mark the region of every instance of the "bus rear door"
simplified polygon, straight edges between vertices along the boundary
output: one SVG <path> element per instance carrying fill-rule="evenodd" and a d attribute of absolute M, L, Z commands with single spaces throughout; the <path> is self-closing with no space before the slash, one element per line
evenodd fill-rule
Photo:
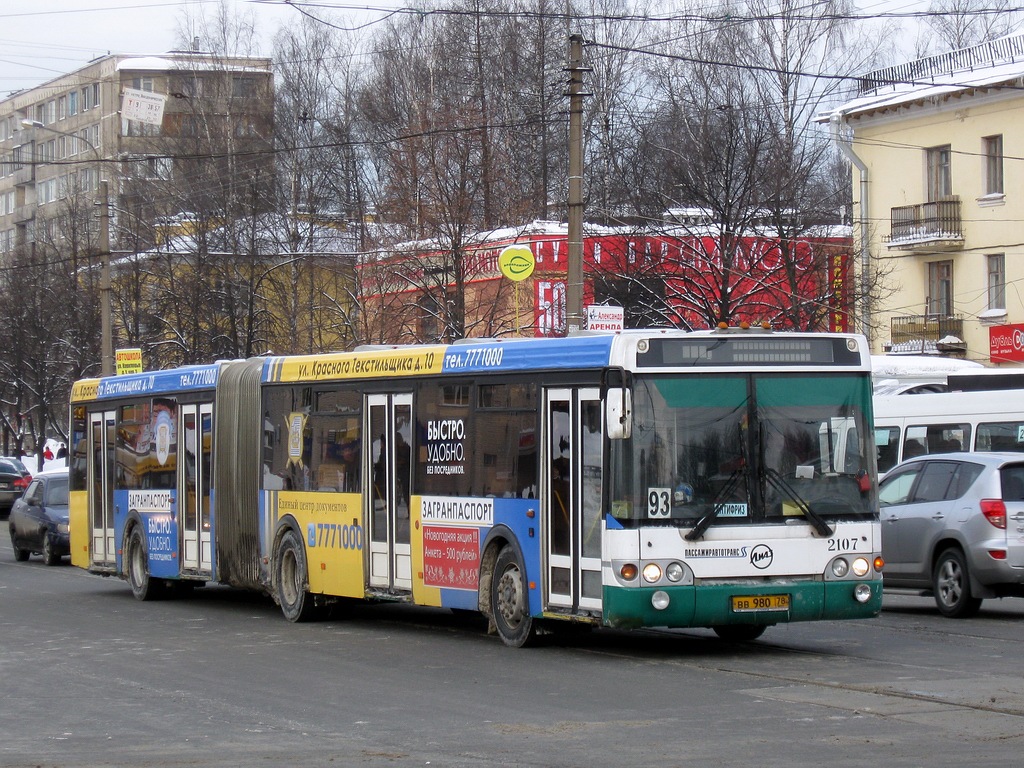
<path fill-rule="evenodd" d="M 599 389 L 583 389 L 551 389 L 546 392 L 544 497 L 547 507 L 546 518 L 547 601 L 549 605 L 574 610 L 601 610 L 601 517 L 603 449 L 602 413 Z"/>
<path fill-rule="evenodd" d="M 88 483 L 90 489 L 91 565 L 114 568 L 116 561 L 116 550 L 113 495 L 115 455 L 115 411 L 90 413 L 89 450 L 93 460 L 90 464 Z"/>

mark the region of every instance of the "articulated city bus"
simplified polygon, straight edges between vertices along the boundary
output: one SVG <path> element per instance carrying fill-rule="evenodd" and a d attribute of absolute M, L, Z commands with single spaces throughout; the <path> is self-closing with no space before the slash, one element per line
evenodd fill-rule
<path fill-rule="evenodd" d="M 621 627 L 709 627 L 726 639 L 749 641 L 779 622 L 870 617 L 880 613 L 882 589 L 870 362 L 862 336 L 729 329 L 701 332 L 646 330 L 551 339 L 473 339 L 454 344 L 364 348 L 348 353 L 258 359 L 77 382 L 72 395 L 72 562 L 92 572 L 125 578 L 139 600 L 208 581 L 271 594 L 290 621 L 308 620 L 339 599 L 387 600 L 481 612 L 506 645 L 523 646 L 540 632 L 581 625 Z"/>

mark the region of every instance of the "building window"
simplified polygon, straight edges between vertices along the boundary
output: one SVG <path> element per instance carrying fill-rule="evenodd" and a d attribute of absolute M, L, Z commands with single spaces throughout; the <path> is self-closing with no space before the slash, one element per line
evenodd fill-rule
<path fill-rule="evenodd" d="M 1006 309 L 1005 294 L 1006 281 L 1005 276 L 1005 254 L 988 254 L 987 258 L 987 273 L 988 309 Z"/>
<path fill-rule="evenodd" d="M 161 126 L 145 122 L 133 120 L 128 120 L 125 135 L 130 137 L 153 136 L 157 136 L 161 135 Z"/>
<path fill-rule="evenodd" d="M 949 145 L 938 147 L 926 149 L 927 178 L 927 201 L 932 202 L 947 198 L 952 195 L 951 176 L 951 149 Z"/>
<path fill-rule="evenodd" d="M 1003 181 L 1003 135 L 984 137 L 983 142 L 985 161 L 985 195 L 1003 194 L 1004 190 Z"/>
<path fill-rule="evenodd" d="M 58 113 L 58 119 L 62 120 L 66 119 L 67 115 L 67 102 L 65 96 L 60 96 L 58 99 L 58 105 L 57 109 Z"/>
<path fill-rule="evenodd" d="M 195 75 L 189 74 L 187 75 L 177 75 L 172 82 L 171 96 L 193 98 L 202 96 L 203 92 L 203 80 Z"/>
<path fill-rule="evenodd" d="M 57 179 L 50 179 L 37 184 L 37 201 L 40 206 L 54 202 L 57 198 Z"/>
<path fill-rule="evenodd" d="M 173 165 L 171 158 L 154 156 L 136 156 L 125 161 L 125 168 L 127 173 L 134 178 L 151 180 L 170 179 Z"/>
<path fill-rule="evenodd" d="M 82 168 L 79 173 L 79 182 L 80 188 L 84 191 L 96 191 L 98 188 L 98 182 L 99 180 L 97 172 L 91 168 Z"/>
<path fill-rule="evenodd" d="M 928 286 L 927 313 L 931 315 L 948 316 L 952 314 L 953 308 L 953 261 L 941 261 L 928 263 Z"/>
<path fill-rule="evenodd" d="M 137 90 L 152 92 L 154 89 L 153 77 L 137 77 L 132 79 L 132 87 Z"/>
<path fill-rule="evenodd" d="M 166 180 L 171 178 L 172 172 L 172 162 L 171 158 L 163 157 L 151 157 L 146 159 L 145 168 L 146 178 L 153 179 L 161 179 Z"/>
<path fill-rule="evenodd" d="M 69 116 L 74 116 L 78 114 L 78 91 L 71 91 L 68 95 L 68 110 Z"/>
<path fill-rule="evenodd" d="M 256 82 L 255 78 L 249 77 L 234 77 L 232 80 L 232 96 L 246 98 L 254 96 L 256 92 Z"/>
<path fill-rule="evenodd" d="M 199 136 L 199 120 L 191 115 L 185 115 L 181 117 L 181 124 L 180 135 L 185 136 Z"/>
<path fill-rule="evenodd" d="M 234 136 L 241 138 L 254 138 L 259 136 L 258 130 L 254 122 L 251 118 L 242 117 L 236 122 L 234 128 Z"/>

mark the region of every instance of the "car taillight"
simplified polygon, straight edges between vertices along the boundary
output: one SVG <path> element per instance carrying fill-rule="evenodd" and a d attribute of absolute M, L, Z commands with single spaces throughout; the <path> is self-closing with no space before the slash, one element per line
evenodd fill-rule
<path fill-rule="evenodd" d="M 23 491 L 27 488 L 31 481 L 31 477 L 21 477 L 12 482 L 15 489 Z"/>
<path fill-rule="evenodd" d="M 1001 499 L 983 499 L 980 503 L 980 507 L 983 514 L 991 525 L 999 529 L 1006 529 L 1006 507 L 1004 503 Z"/>

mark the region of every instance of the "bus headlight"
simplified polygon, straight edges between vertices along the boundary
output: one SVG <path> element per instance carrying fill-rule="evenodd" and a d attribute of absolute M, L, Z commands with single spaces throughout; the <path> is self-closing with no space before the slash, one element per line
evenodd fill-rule
<path fill-rule="evenodd" d="M 868 602 L 872 594 L 871 586 L 867 583 L 862 582 L 856 585 L 854 589 L 854 597 L 856 601 L 862 604 Z"/>
<path fill-rule="evenodd" d="M 655 583 L 661 580 L 662 574 L 662 570 L 660 566 L 655 563 L 649 563 L 643 567 L 643 579 L 649 583 Z"/>
<path fill-rule="evenodd" d="M 654 592 L 651 599 L 652 605 L 656 610 L 663 610 L 667 608 L 670 602 L 669 596 L 665 591 L 659 590 Z"/>
<path fill-rule="evenodd" d="M 852 568 L 854 575 L 858 577 L 864 577 L 869 571 L 870 565 L 867 559 L 863 557 L 858 557 L 853 561 Z"/>
<path fill-rule="evenodd" d="M 670 582 L 677 583 L 681 581 L 684 575 L 684 570 L 681 564 L 677 562 L 671 562 L 666 566 L 665 573 L 666 577 Z"/>
<path fill-rule="evenodd" d="M 832 561 L 831 568 L 833 575 L 839 578 L 845 577 L 849 570 L 849 565 L 845 558 L 837 558 Z"/>

